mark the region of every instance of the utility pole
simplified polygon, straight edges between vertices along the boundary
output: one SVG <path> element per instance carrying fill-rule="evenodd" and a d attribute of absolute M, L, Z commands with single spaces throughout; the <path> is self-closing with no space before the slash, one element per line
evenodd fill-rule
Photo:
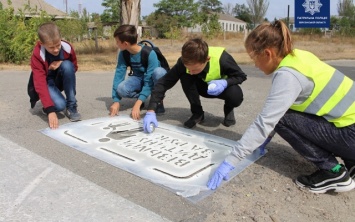
<path fill-rule="evenodd" d="M 289 25 L 289 17 L 290 9 L 290 5 L 288 5 L 287 17 L 286 22 L 288 28 L 290 28 Z"/>
<path fill-rule="evenodd" d="M 78 10 L 79 16 L 80 17 L 82 17 L 82 5 L 81 0 L 79 0 Z"/>
<path fill-rule="evenodd" d="M 67 0 L 63 0 L 63 4 L 65 4 L 66 10 L 66 14 L 68 14 L 68 11 Z"/>

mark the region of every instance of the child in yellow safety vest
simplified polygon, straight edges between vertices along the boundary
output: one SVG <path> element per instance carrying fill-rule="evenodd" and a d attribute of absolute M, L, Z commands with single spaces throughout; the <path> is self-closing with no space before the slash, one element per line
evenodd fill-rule
<path fill-rule="evenodd" d="M 291 35 L 286 25 L 280 21 L 275 22 L 261 24 L 250 33 L 245 42 L 245 47 L 249 55 L 254 61 L 256 66 L 267 75 L 272 74 L 272 86 L 262 111 L 246 131 L 240 140 L 236 142 L 232 152 L 219 166 L 207 184 L 210 189 L 216 189 L 220 184 L 222 180 L 228 178 L 228 174 L 243 158 L 261 145 L 267 139 L 268 135 L 274 131 L 290 144 L 297 152 L 316 166 L 318 170 L 310 175 L 301 175 L 294 181 L 298 186 L 315 193 L 324 193 L 331 190 L 338 192 L 345 192 L 355 188 L 355 130 L 355 82 L 336 69 L 321 61 L 312 53 L 292 48 Z M 337 157 L 343 160 L 338 162 Z"/>

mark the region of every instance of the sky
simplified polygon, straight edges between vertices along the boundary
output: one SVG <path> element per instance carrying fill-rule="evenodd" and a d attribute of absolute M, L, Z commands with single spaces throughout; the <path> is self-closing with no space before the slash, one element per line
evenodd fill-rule
<path fill-rule="evenodd" d="M 287 17 L 288 5 L 290 6 L 290 17 L 294 17 L 294 0 L 268 0 L 270 4 L 267 12 L 266 17 L 270 20 L 274 20 L 274 18 L 278 19 Z M 79 7 L 79 4 L 82 4 L 81 9 L 85 8 L 90 13 L 97 13 L 101 14 L 105 8 L 101 6 L 102 0 L 67 0 L 68 4 L 68 11 L 73 10 L 78 11 Z M 152 5 L 161 1 L 159 0 L 141 0 L 141 15 L 144 16 L 148 15 L 157 9 Z M 65 0 L 44 0 L 44 1 L 65 12 L 66 11 Z M 220 0 L 223 5 L 230 3 L 234 6 L 237 4 L 243 4 L 247 5 L 247 0 Z M 338 15 L 337 10 L 337 6 L 338 0 L 330 0 L 330 15 Z M 323 0 L 319 0 L 320 2 Z M 302 1 L 298 0 L 296 1 Z"/>

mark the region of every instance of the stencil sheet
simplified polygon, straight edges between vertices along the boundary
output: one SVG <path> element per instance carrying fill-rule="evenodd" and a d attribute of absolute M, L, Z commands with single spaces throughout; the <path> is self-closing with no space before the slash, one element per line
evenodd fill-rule
<path fill-rule="evenodd" d="M 41 130 L 40 132 L 69 146 L 110 164 L 121 169 L 129 172 L 163 187 L 194 202 L 198 201 L 212 193 L 206 186 L 209 179 L 218 166 L 232 150 L 234 141 L 222 138 L 217 136 L 162 123 L 150 134 L 144 133 L 142 126 L 142 121 L 136 121 L 125 115 L 124 116 L 108 117 L 93 119 L 62 125 L 57 130 L 45 129 Z M 260 157 L 259 151 L 257 149 L 253 154 L 240 163 L 231 174 L 231 178 L 236 175 Z"/>

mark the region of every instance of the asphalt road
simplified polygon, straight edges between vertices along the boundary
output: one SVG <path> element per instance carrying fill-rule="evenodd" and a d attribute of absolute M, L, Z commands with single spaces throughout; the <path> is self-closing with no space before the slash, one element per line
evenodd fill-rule
<path fill-rule="evenodd" d="M 0 74 L 0 190 L 0 221 L 205 221 L 208 216 L 223 207 L 223 202 L 214 202 L 214 195 L 221 195 L 216 192 L 196 204 L 165 189 L 78 151 L 52 139 L 37 131 L 47 127 L 47 117 L 41 113 L 41 106 L 39 102 L 34 109 L 30 109 L 29 99 L 27 95 L 27 83 L 30 72 L 2 70 Z M 268 92 L 272 78 L 264 76 L 256 67 L 241 65 L 242 69 L 248 74 L 248 79 L 242 86 L 245 96 L 245 101 L 236 111 L 237 125 L 228 128 L 220 124 L 223 119 L 223 101 L 202 99 L 202 103 L 206 113 L 204 123 L 194 129 L 230 139 L 238 139 L 259 111 Z M 89 119 L 107 116 L 109 107 L 112 101 L 110 97 L 113 72 L 79 72 L 77 74 L 77 96 L 79 108 L 83 119 Z M 184 121 L 190 117 L 188 104 L 179 82 L 172 90 L 168 91 L 165 100 L 166 114 L 157 118 L 161 122 L 182 126 Z M 333 65 L 353 79 L 355 79 L 355 61 L 329 61 Z M 128 114 L 135 100 L 123 100 L 121 113 Z M 61 125 L 70 122 L 64 115 L 59 115 Z"/>

